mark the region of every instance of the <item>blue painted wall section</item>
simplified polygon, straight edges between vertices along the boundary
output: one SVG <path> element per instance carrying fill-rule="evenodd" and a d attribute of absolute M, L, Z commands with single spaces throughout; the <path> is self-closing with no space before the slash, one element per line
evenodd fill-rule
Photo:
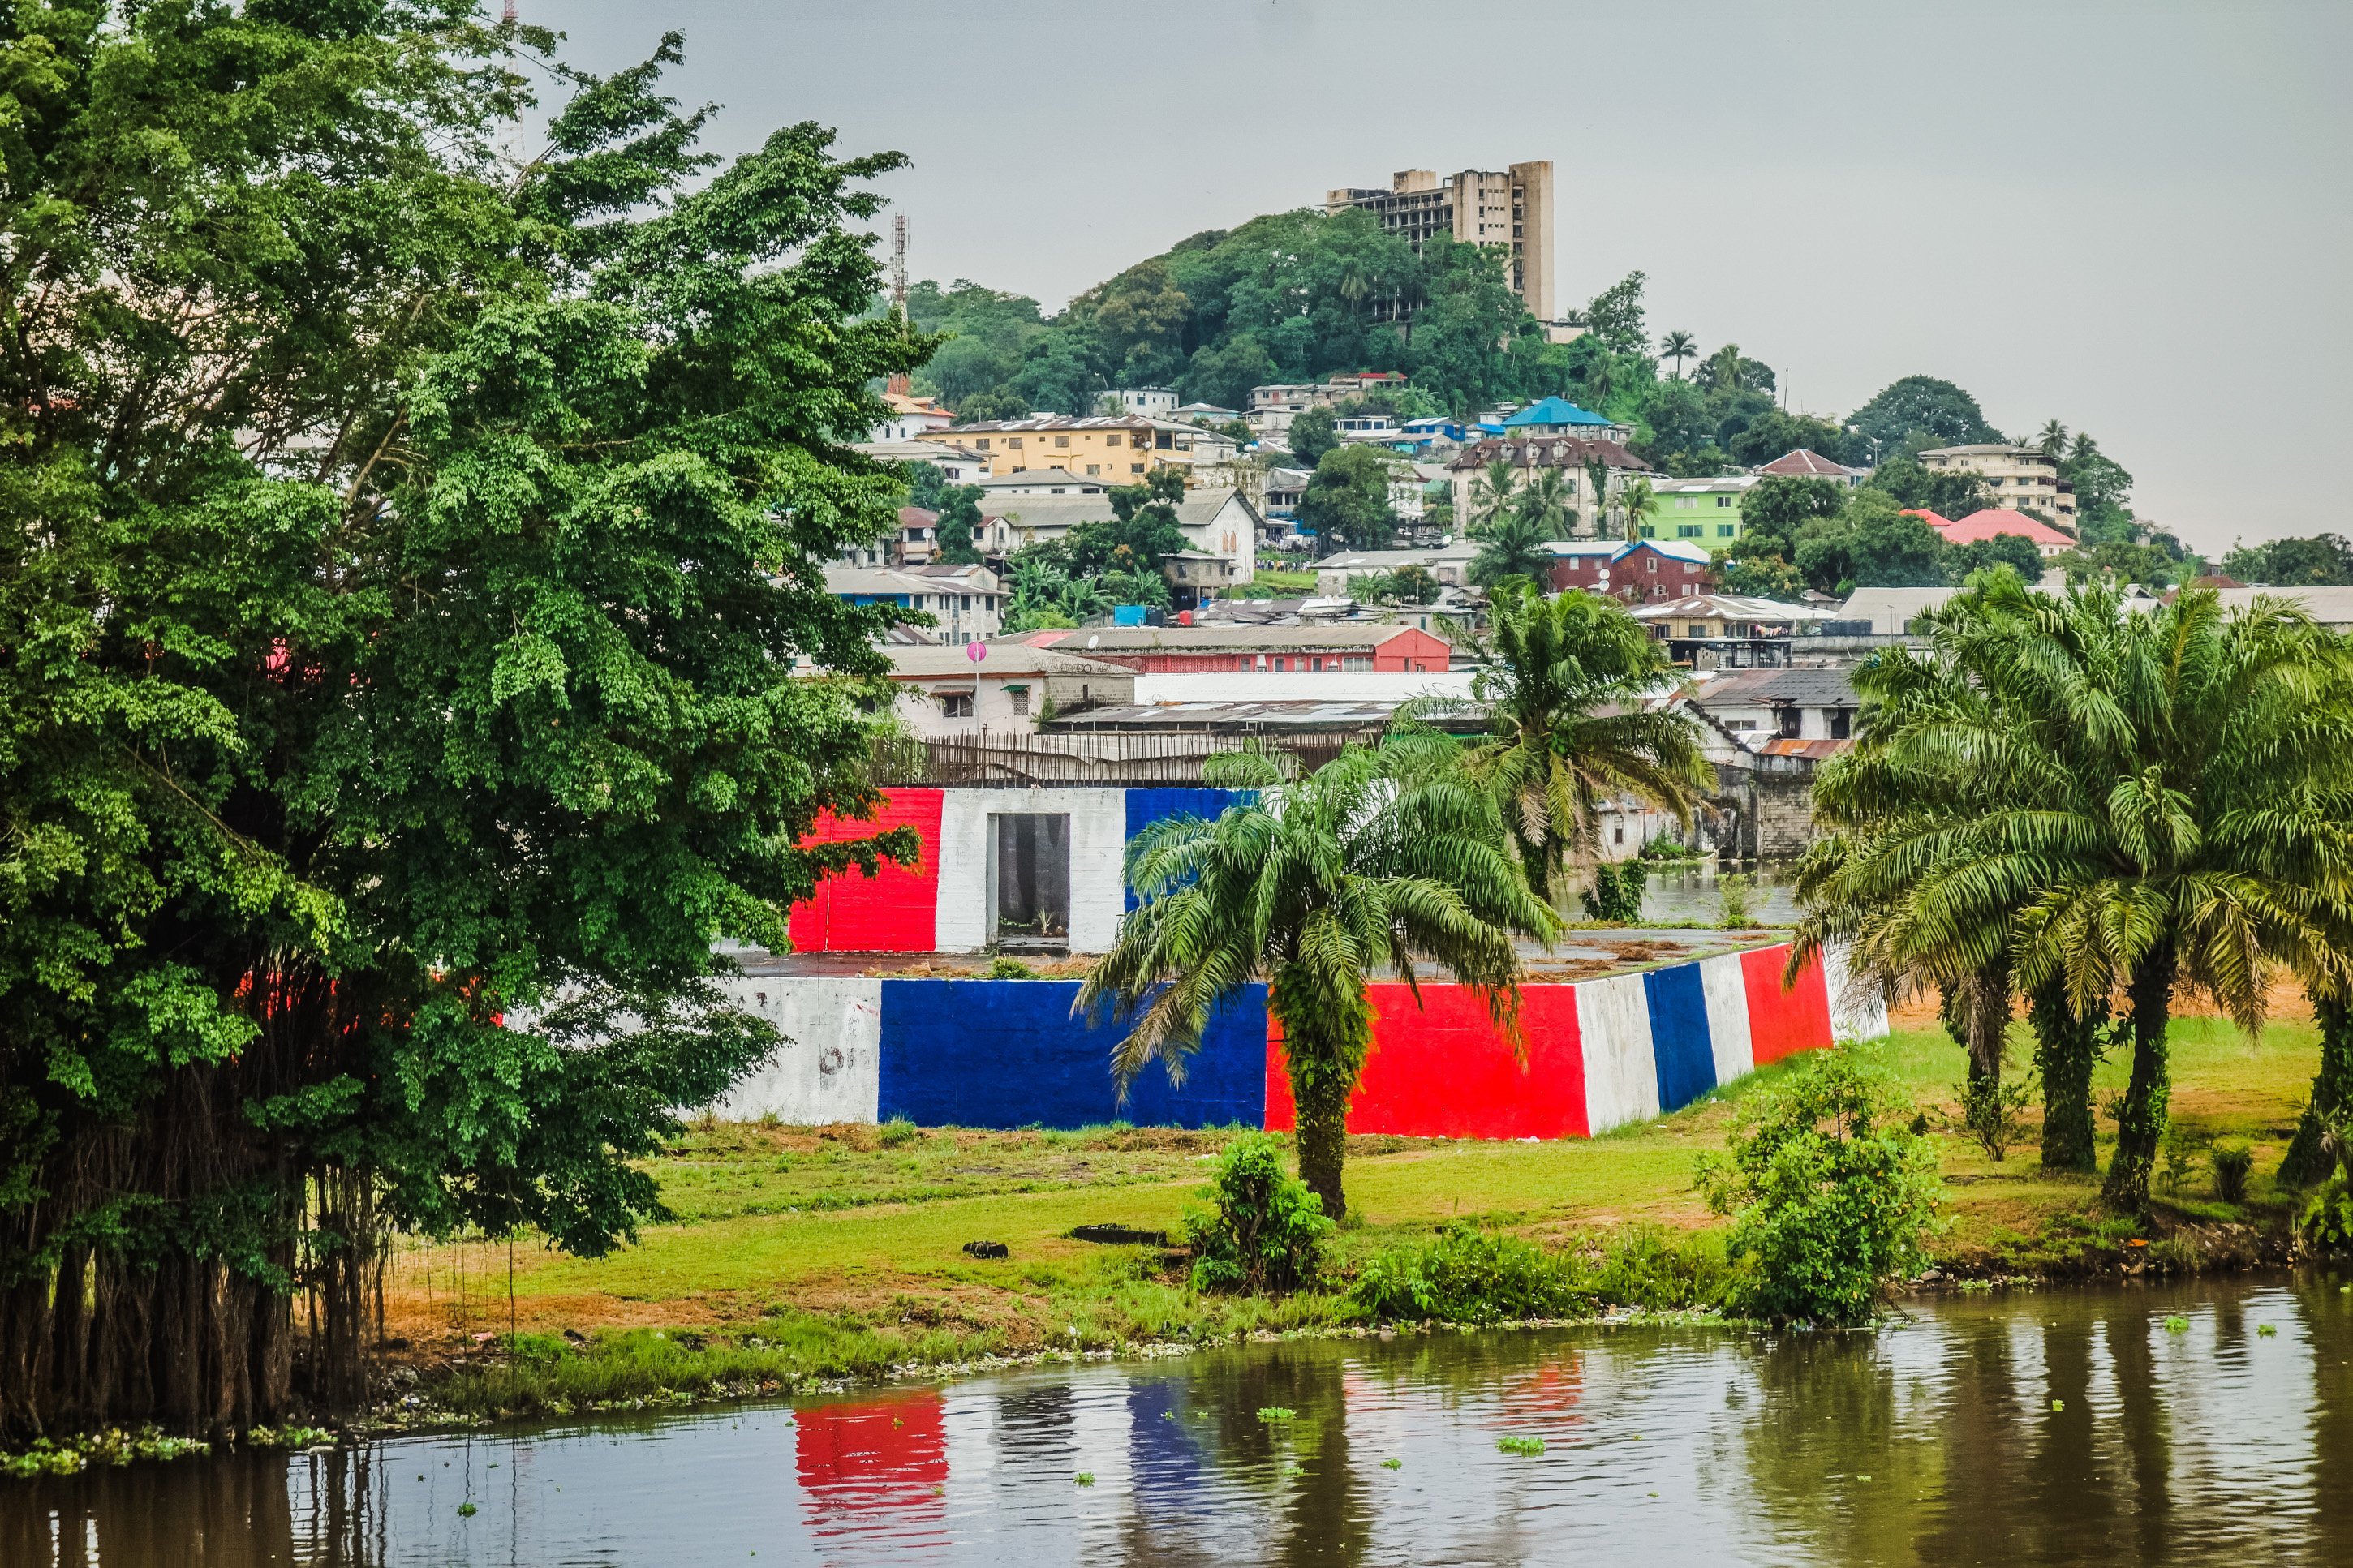
<path fill-rule="evenodd" d="M 921 1125 L 1011 1128 L 1034 1124 L 1068 1129 L 1124 1120 L 1141 1126 L 1264 1125 L 1267 1047 L 1266 986 L 1248 986 L 1212 1016 L 1200 1049 L 1189 1058 L 1184 1087 L 1173 1089 L 1158 1063 L 1138 1075 L 1125 1107 L 1119 1106 L 1109 1064 L 1119 1029 L 1106 1019 L 1092 1026 L 1071 1014 L 1079 982 L 885 979 L 881 984 L 879 1114 L 883 1121 L 902 1115 Z"/>
<path fill-rule="evenodd" d="M 1229 805 L 1251 798 L 1257 792 L 1205 788 L 1166 788 L 1159 789 L 1128 789 L 1125 798 L 1125 833 L 1131 842 L 1145 826 L 1173 816 L 1190 816 L 1212 821 Z M 1134 910 L 1141 901 L 1132 888 L 1125 889 L 1124 909 Z"/>
<path fill-rule="evenodd" d="M 1707 1095 L 1715 1086 L 1715 1065 L 1700 970 L 1694 963 L 1648 972 L 1644 978 L 1662 1113 L 1671 1111 Z"/>

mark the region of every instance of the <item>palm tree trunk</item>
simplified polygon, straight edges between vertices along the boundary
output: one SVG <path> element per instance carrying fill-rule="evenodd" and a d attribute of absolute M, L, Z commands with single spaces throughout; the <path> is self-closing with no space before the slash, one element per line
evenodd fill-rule
<path fill-rule="evenodd" d="M 1342 1184 L 1347 1104 L 1352 1085 L 1342 1081 L 1342 1075 L 1325 1070 L 1303 1075 L 1295 1058 L 1291 1068 L 1297 1114 L 1299 1178 L 1320 1198 L 1325 1216 L 1336 1221 L 1345 1215 L 1345 1201 Z"/>
<path fill-rule="evenodd" d="M 2156 1155 L 2168 1119 L 2169 1079 L 2166 1034 L 2177 967 L 2175 950 L 2168 943 L 2146 955 L 2135 969 L 2127 990 L 2133 1013 L 2134 1058 L 2132 1074 L 2119 1118 L 2118 1144 L 2103 1191 L 2103 1201 L 2116 1212 L 2140 1212 L 2146 1207 Z"/>
<path fill-rule="evenodd" d="M 2321 1060 L 2303 1117 L 2276 1177 L 2279 1187 L 2300 1188 L 2314 1184 L 2330 1174 L 2336 1163 L 2324 1147 L 2324 1135 L 2331 1120 L 2353 1107 L 2353 1009 L 2345 1001 L 2309 994 L 2321 1036 Z"/>
<path fill-rule="evenodd" d="M 1300 1177 L 1320 1198 L 1325 1216 L 1336 1222 L 1345 1215 L 1345 1202 L 1342 1184 L 1348 1103 L 1358 1082 L 1371 1042 L 1371 1010 L 1359 986 L 1351 1003 L 1320 1002 L 1303 986 L 1286 987 L 1279 977 L 1270 997 L 1270 1009 L 1280 1022 L 1295 1110 Z M 1285 991 L 1295 989 L 1302 994 L 1286 999 Z"/>
<path fill-rule="evenodd" d="M 2030 1023 L 2036 1038 L 2036 1064 L 2043 1082 L 2044 1113 L 2042 1141 L 2042 1165 L 2044 1170 L 2095 1173 L 2097 1168 L 2094 1115 L 2090 1097 L 2091 1077 L 2099 1054 L 2099 1032 L 2107 1016 L 2104 1005 L 2092 1017 L 2077 1018 L 2068 1002 L 2063 982 L 2053 982 L 2034 994 L 2030 1002 Z"/>

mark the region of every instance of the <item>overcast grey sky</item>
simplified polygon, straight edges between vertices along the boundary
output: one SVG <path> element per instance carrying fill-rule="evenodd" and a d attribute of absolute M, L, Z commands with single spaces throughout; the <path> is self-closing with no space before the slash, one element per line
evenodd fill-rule
<path fill-rule="evenodd" d="M 2353 5 L 1675 4 L 1480 7 L 1310 0 L 1197 0 L 1176 5 L 754 5 L 737 0 L 522 0 L 524 18 L 565 30 L 575 64 L 605 71 L 643 57 L 663 27 L 688 35 L 679 97 L 723 105 L 711 146 L 735 154 L 795 120 L 838 126 L 846 153 L 895 148 L 913 162 L 879 187 L 911 218 L 913 275 L 1021 290 L 1059 310 L 1071 294 L 1193 232 L 1320 200 L 1327 186 L 1383 184 L 1392 171 L 1556 163 L 1557 298 L 1578 302 L 1635 268 L 1648 273 L 1650 323 L 1741 347 L 1788 374 L 1795 407 L 1838 416 L 1907 373 L 1951 378 L 2013 434 L 2055 417 L 2091 433 L 2137 478 L 2134 507 L 2203 550 L 2278 534 L 2352 529 L 2314 469 L 2337 464 L 2353 402 L 2347 268 L 2353 238 L 2353 124 L 2347 75 Z"/>

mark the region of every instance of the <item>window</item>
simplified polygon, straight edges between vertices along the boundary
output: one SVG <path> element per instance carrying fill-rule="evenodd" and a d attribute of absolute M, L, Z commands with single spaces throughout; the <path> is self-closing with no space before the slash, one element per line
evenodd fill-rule
<path fill-rule="evenodd" d="M 1156 449 L 1168 450 L 1174 447 L 1174 433 L 1163 431 L 1154 433 L 1153 445 Z"/>
<path fill-rule="evenodd" d="M 1342 658 L 1339 667 L 1345 671 L 1370 672 L 1374 668 L 1374 659 L 1367 656 L 1349 656 Z"/>
<path fill-rule="evenodd" d="M 1703 536 L 1704 531 L 1701 525 L 1694 524 L 1678 525 L 1677 537 L 1686 539 L 1695 539 Z"/>
<path fill-rule="evenodd" d="M 1312 659 L 1312 671 L 1320 672 L 1324 667 L 1324 660 L 1318 657 Z"/>
<path fill-rule="evenodd" d="M 990 448 L 990 437 L 978 437 L 976 442 L 976 449 L 985 451 Z"/>
<path fill-rule="evenodd" d="M 1649 573 L 1656 573 L 1658 564 L 1658 558 L 1654 555 L 1646 557 L 1645 568 Z"/>
<path fill-rule="evenodd" d="M 1724 728 L 1733 731 L 1754 731 L 1757 727 L 1755 721 L 1744 719 L 1740 720 L 1726 720 Z"/>
<path fill-rule="evenodd" d="M 1732 538 L 1736 536 L 1737 531 L 1737 524 L 1719 524 L 1716 529 L 1717 538 Z"/>
<path fill-rule="evenodd" d="M 1715 506 L 1720 509 L 1728 509 L 1734 506 L 1736 498 L 1728 495 L 1715 497 Z"/>
<path fill-rule="evenodd" d="M 1021 448 L 1024 445 L 1023 438 L 1016 437 L 1007 438 L 1007 446 L 1010 448 Z"/>
<path fill-rule="evenodd" d="M 967 719 L 973 717 L 975 699 L 972 694 L 946 694 L 942 699 L 944 717 L 950 719 Z"/>
<path fill-rule="evenodd" d="M 1067 448 L 1071 443 L 1068 436 L 1057 436 L 1054 439 L 1054 444 L 1057 448 Z"/>
<path fill-rule="evenodd" d="M 1830 739 L 1837 740 L 1850 739 L 1852 715 L 1849 710 L 1830 710 L 1829 718 Z"/>
<path fill-rule="evenodd" d="M 1625 841 L 1624 826 L 1620 824 L 1613 828 L 1613 842 L 1618 845 L 1623 845 Z"/>
<path fill-rule="evenodd" d="M 1707 626 L 1704 624 L 1691 624 L 1687 626 L 1686 636 L 1691 638 L 1705 638 L 1708 635 Z"/>
<path fill-rule="evenodd" d="M 1145 465 L 1140 463 L 1130 464 L 1130 474 L 1142 475 L 1145 470 Z"/>
<path fill-rule="evenodd" d="M 1088 476 L 1099 476 L 1101 469 L 1101 464 L 1089 464 L 1084 470 Z"/>
<path fill-rule="evenodd" d="M 1801 723 L 1801 710 L 1793 705 L 1776 710 L 1775 717 L 1778 735 L 1781 738 L 1793 739 L 1799 738 Z"/>

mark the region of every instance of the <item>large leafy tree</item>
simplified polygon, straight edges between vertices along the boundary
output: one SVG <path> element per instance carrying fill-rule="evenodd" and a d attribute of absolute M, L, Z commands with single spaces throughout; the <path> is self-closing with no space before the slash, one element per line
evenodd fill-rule
<path fill-rule="evenodd" d="M 1082 1010 L 1110 1005 L 1130 1014 L 1130 1026 L 1112 1058 L 1122 1089 L 1155 1059 L 1177 1077 L 1219 1004 L 1252 981 L 1269 982 L 1269 1011 L 1280 1026 L 1297 1116 L 1300 1174 L 1335 1220 L 1346 1214 L 1343 1183 L 1346 1111 L 1372 1040 L 1366 984 L 1386 969 L 1413 984 L 1426 963 L 1482 993 L 1515 1043 L 1520 962 L 1514 933 L 1549 939 L 1558 921 L 1530 891 L 1506 844 L 1491 799 L 1416 739 L 1374 752 L 1352 747 L 1312 774 L 1295 779 L 1275 756 L 1246 752 L 1212 758 L 1212 782 L 1256 792 L 1213 821 L 1177 816 L 1149 826 L 1129 844 L 1126 876 L 1143 901 L 1124 921 L 1117 947 L 1091 971 L 1078 999 Z"/>
<path fill-rule="evenodd" d="M 1396 531 L 1397 517 L 1389 498 L 1392 473 L 1390 460 L 1367 446 L 1356 445 L 1328 449 L 1317 465 L 1296 510 L 1300 523 L 1314 529 L 1324 542 L 1342 548 L 1365 549 L 1385 547 Z"/>
<path fill-rule="evenodd" d="M 1599 807 L 1612 797 L 1631 796 L 1676 814 L 1687 826 L 1699 799 L 1715 783 L 1691 716 L 1679 708 L 1654 705 L 1673 679 L 1663 647 L 1616 600 L 1573 588 L 1547 600 L 1533 585 L 1506 585 L 1493 594 L 1484 648 L 1491 661 L 1474 676 L 1471 699 L 1419 699 L 1400 709 L 1399 724 L 1408 733 L 1438 720 L 1480 720 L 1487 732 L 1462 758 L 1466 775 L 1494 799 L 1529 884 L 1558 905 L 1567 900 L 1571 874 L 1581 872 L 1599 849 Z"/>
<path fill-rule="evenodd" d="M 2287 963 L 2318 995 L 2342 997 L 2353 971 L 2353 855 L 2344 826 L 2353 808 L 2337 761 L 2353 740 L 2344 645 L 2279 601 L 2225 616 L 2211 591 L 2188 591 L 2157 613 L 2124 616 L 2114 590 L 2077 590 L 2054 602 L 2005 573 L 1989 575 L 1936 616 L 1934 657 L 1893 653 L 1869 674 L 1864 744 L 1824 772 L 1816 805 L 1840 830 L 1812 851 L 1799 887 L 1809 908 L 1798 952 L 1835 935 L 1852 941 L 1865 970 L 1946 984 L 2005 964 L 2030 998 L 2052 1100 L 2045 1159 L 2081 1169 L 2088 1164 L 2090 1037 L 2112 997 L 2126 1001 L 2133 1058 L 2105 1195 L 2121 1209 L 2141 1206 L 2168 1111 L 2168 1028 L 2176 986 L 2188 982 L 2213 994 L 2252 1035 L 2263 1016 L 2266 959 Z"/>
<path fill-rule="evenodd" d="M 1951 382 L 1924 375 L 1911 375 L 1891 384 L 1845 419 L 1845 426 L 1868 447 L 1867 460 L 1875 462 L 1898 455 L 1908 440 L 1917 435 L 1935 447 L 2005 441 L 2003 434 L 1989 425 L 1975 399 Z"/>
<path fill-rule="evenodd" d="M 867 733 L 841 685 L 786 678 L 795 650 L 845 670 L 872 669 L 874 617 L 825 594 L 822 563 L 892 527 L 902 480 L 832 443 L 880 419 L 868 380 L 913 367 L 932 344 L 868 313 L 877 277 L 858 183 L 897 159 L 834 160 L 819 128 L 794 127 L 714 175 L 658 79 L 679 48 L 606 79 L 554 68 L 567 96 L 528 169 L 501 167 L 489 149 L 520 88 L 505 51 L 553 47 L 548 33 L 479 28 L 462 7 L 399 4 L 362 11 L 259 5 L 23 13 L 8 30 L 1 280 L 18 330 L 0 337 L 0 1430 L 134 1418 L 209 1432 L 284 1419 L 298 1381 L 288 1293 L 314 1292 L 326 1337 L 300 1373 L 322 1402 L 356 1398 L 362 1298 L 383 1229 L 535 1226 L 571 1251 L 601 1253 L 660 1209 L 649 1181 L 625 1164 L 669 1128 L 669 1107 L 712 1098 L 773 1037 L 700 988 L 716 935 L 779 943 L 784 909 L 828 870 L 912 849 L 897 837 L 807 852 L 793 847 L 821 809 L 863 809 Z"/>

